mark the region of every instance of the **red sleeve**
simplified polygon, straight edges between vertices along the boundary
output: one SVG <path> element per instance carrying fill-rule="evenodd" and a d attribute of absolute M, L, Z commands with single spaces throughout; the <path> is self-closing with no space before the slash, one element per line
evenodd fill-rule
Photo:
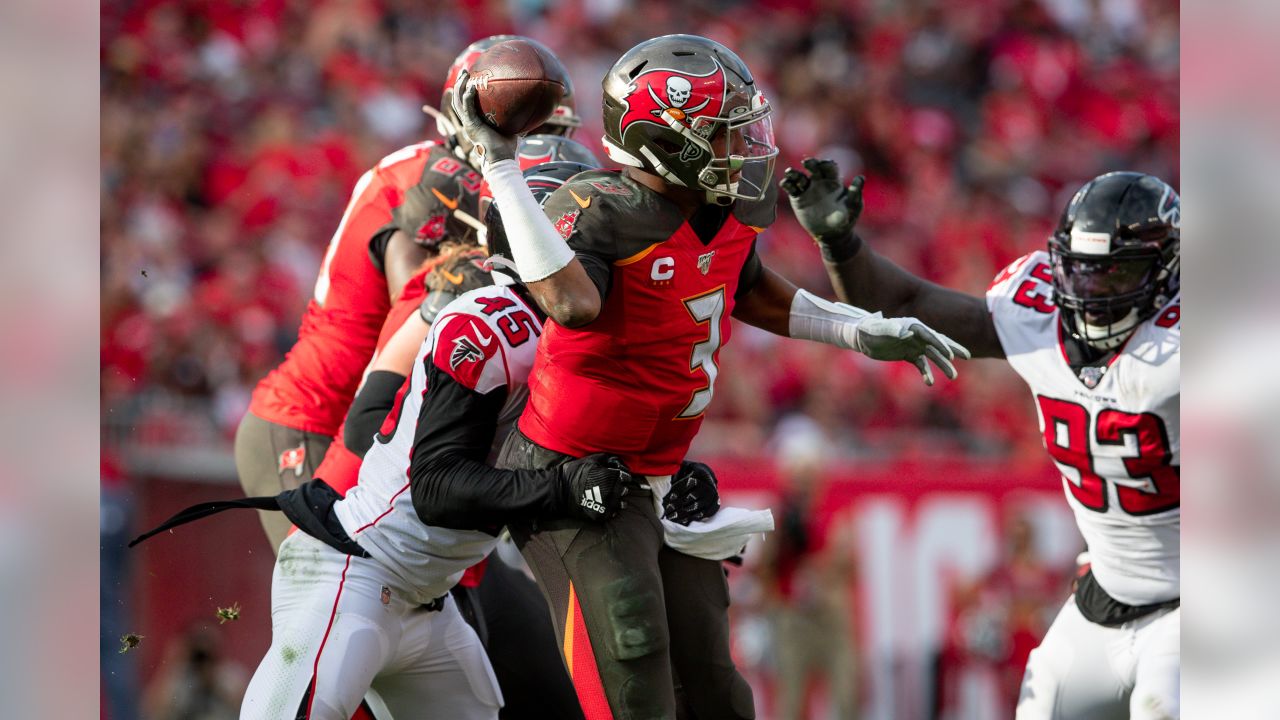
<path fill-rule="evenodd" d="M 505 372 L 500 365 L 489 362 L 502 351 L 500 342 L 495 333 L 480 319 L 465 315 L 451 315 L 436 321 L 445 323 L 436 338 L 434 345 L 433 364 L 467 389 L 485 393 L 498 386 L 506 384 Z"/>

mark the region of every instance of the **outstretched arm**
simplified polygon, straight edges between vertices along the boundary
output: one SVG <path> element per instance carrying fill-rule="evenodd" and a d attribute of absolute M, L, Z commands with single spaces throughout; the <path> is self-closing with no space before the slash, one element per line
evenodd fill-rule
<path fill-rule="evenodd" d="M 910 273 L 874 252 L 853 230 L 862 209 L 863 178 L 859 175 L 847 187 L 841 184 L 835 162 L 810 158 L 804 161 L 804 170 L 787 169 L 780 184 L 789 197 L 797 217 L 822 250 L 825 265 L 837 295 L 844 302 L 892 316 L 913 316 L 966 346 L 975 357 L 1004 357 L 994 323 L 983 299 L 929 282 Z"/>
<path fill-rule="evenodd" d="M 951 361 L 956 357 L 969 358 L 967 349 L 933 330 L 915 318 L 886 318 L 846 304 L 830 302 L 795 286 L 771 270 L 762 267 L 757 279 L 747 291 L 739 293 L 733 317 L 781 336 L 817 341 L 860 352 L 873 359 L 885 361 L 909 361 L 917 367 L 927 385 L 933 385 L 934 379 L 929 363 L 934 363 L 950 380 L 958 376 Z"/>

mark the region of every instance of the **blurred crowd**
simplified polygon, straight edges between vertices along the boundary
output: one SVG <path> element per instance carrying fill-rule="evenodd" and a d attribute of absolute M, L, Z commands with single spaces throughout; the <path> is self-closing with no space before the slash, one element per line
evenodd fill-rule
<path fill-rule="evenodd" d="M 576 81 L 578 111 L 586 121 L 576 138 L 599 150 L 599 81 L 620 53 L 642 39 L 674 31 L 707 35 L 738 50 L 775 106 L 781 168 L 813 153 L 837 159 L 844 171 L 868 176 L 862 233 L 880 253 L 938 282 L 980 294 L 1000 267 L 1041 245 L 1072 189 L 1104 169 L 1141 169 L 1178 184 L 1178 6 L 1174 0 L 730 0 L 506 0 L 120 0 L 102 5 L 102 387 L 104 412 L 175 443 L 191 440 L 193 416 L 217 439 L 227 438 L 246 408 L 251 389 L 291 344 L 325 248 L 357 177 L 388 151 L 436 135 L 420 105 L 437 103 L 445 70 L 462 46 L 489 33 L 521 33 L 543 40 L 561 56 Z M 1001 456 L 1036 451 L 1031 404 L 1018 380 L 1002 364 L 970 363 L 959 382 L 925 390 L 910 366 L 880 366 L 825 346 L 789 344 L 739 324 L 733 349 L 724 354 L 716 401 L 700 442 L 704 452 L 757 452 L 782 416 L 800 410 L 829 428 L 843 453 L 907 455 L 963 451 Z M 761 238 L 765 261 L 798 284 L 830 292 L 816 249 L 782 207 L 778 224 Z"/>

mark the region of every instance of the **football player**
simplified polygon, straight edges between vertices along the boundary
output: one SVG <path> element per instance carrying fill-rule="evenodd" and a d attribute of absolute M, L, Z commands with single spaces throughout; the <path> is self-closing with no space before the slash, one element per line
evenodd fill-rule
<path fill-rule="evenodd" d="M 632 502 L 603 526 L 571 520 L 512 525 L 512 531 L 553 608 L 553 618 L 575 681 L 598 674 L 605 701 L 590 702 L 578 688 L 587 717 L 670 718 L 676 716 L 670 664 L 688 661 L 670 622 L 671 589 L 684 604 L 727 602 L 727 592 L 706 596 L 703 568 L 664 568 L 660 499 L 683 459 L 714 392 L 720 349 L 730 337 L 730 315 L 781 335 L 822 341 L 882 359 L 912 361 L 931 384 L 930 360 L 954 378 L 952 358 L 966 351 L 913 318 L 888 319 L 819 298 L 764 268 L 755 252 L 755 236 L 773 221 L 776 198 L 771 175 L 775 155 L 769 106 L 745 64 L 729 49 L 704 37 L 673 35 L 645 41 L 622 56 L 603 81 L 606 152 L 626 170 L 582 172 L 550 197 L 543 215 L 523 182 L 515 159 L 516 143 L 484 123 L 475 104 L 475 88 L 460 77 L 456 111 L 503 215 L 518 272 L 549 317 L 530 381 L 530 399 L 498 462 L 505 467 L 546 468 L 608 448 L 646 479 L 650 502 Z M 722 701 L 695 711 L 700 719 L 754 717 L 752 694 L 730 663 L 707 674 L 708 694 Z"/>
<path fill-rule="evenodd" d="M 1071 199 L 1045 249 L 1024 256 L 999 273 L 983 298 L 940 287 L 914 276 L 873 252 L 853 230 L 862 208 L 862 177 L 844 186 L 832 161 L 807 159 L 802 170 L 787 169 L 782 182 L 798 218 L 818 244 L 840 297 L 866 307 L 916 315 L 964 343 L 976 356 L 1006 358 L 1034 393 L 1044 445 L 1062 474 L 1064 491 L 1088 547 L 1089 560 L 1070 598 L 1029 660 L 1015 717 L 1022 720 L 1129 717 L 1141 720 L 1179 717 L 1180 400 L 1180 198 L 1175 190 L 1157 177 L 1130 172 L 1105 173 L 1084 185 Z"/>
<path fill-rule="evenodd" d="M 618 510 L 625 472 L 588 465 L 567 468 L 549 483 L 535 473 L 494 471 L 476 462 L 496 452 L 525 398 L 524 385 L 543 317 L 520 285 L 488 286 L 471 254 L 449 248 L 450 260 L 436 272 L 468 276 L 459 286 L 485 286 L 439 309 L 432 291 L 422 309 L 437 313 L 426 345 L 414 340 L 413 379 L 395 397 L 395 406 L 382 430 L 373 439 L 358 483 L 344 499 L 321 479 L 274 497 L 207 503 L 189 508 L 133 542 L 221 510 L 239 507 L 281 510 L 302 529 L 283 543 L 273 587 L 273 644 L 246 695 L 244 718 L 297 710 L 300 717 L 339 717 L 368 688 L 377 689 L 396 717 L 485 717 L 491 697 L 484 690 L 484 667 L 468 649 L 472 635 L 453 625 L 458 607 L 443 596 L 405 614 L 402 599 L 412 604 L 458 580 L 462 569 L 482 560 L 502 524 L 517 517 L 552 517 L 567 510 L 598 518 Z M 572 689 L 561 698 L 547 673 L 561 667 L 557 659 L 535 668 L 542 650 L 551 650 L 550 626 L 541 639 L 536 630 L 547 617 L 529 613 L 523 601 L 531 590 L 509 581 L 522 577 L 503 574 L 489 592 L 524 619 L 523 625 L 494 627 L 491 634 L 512 655 L 501 660 L 520 669 L 522 694 L 540 693 L 538 708 L 525 696 L 520 717 L 581 717 Z M 687 463 L 668 499 L 674 514 L 693 520 L 716 510 L 714 479 L 701 464 Z M 531 185 L 556 186 L 582 166 L 557 162 L 530 177 Z M 591 507 L 576 505 L 580 493 L 554 489 L 557 483 L 594 483 L 584 488 L 600 501 Z M 415 327 L 412 321 L 386 345 L 388 355 L 397 355 Z M 338 642 L 326 661 L 322 656 L 330 632 Z M 368 599 L 379 580 L 381 611 Z M 410 709 L 430 693 L 431 711 Z M 447 638 L 449 658 L 429 637 Z M 344 600 L 343 587 L 351 582 L 355 594 Z M 356 633 L 370 623 L 381 633 Z M 296 697 L 298 706 L 281 702 Z M 458 686 L 443 692 L 450 680 Z M 524 687 L 541 679 L 541 687 Z"/>
<path fill-rule="evenodd" d="M 481 225 L 477 217 L 481 178 L 468 161 L 472 147 L 450 121 L 452 111 L 439 112 L 424 108 L 435 115 L 444 140 L 410 145 L 388 155 L 360 178 L 325 254 L 314 291 L 299 328 L 298 339 L 281 364 L 258 383 L 235 438 L 235 458 L 240 481 L 247 495 L 271 494 L 309 481 L 338 430 L 371 358 L 384 321 L 398 292 L 447 237 L 460 241 L 472 236 Z M 486 48 L 515 36 L 493 36 L 473 43 L 458 56 L 449 72 L 441 104 L 450 108 L 454 81 Z M 537 133 L 566 134 L 580 123 L 568 100 Z M 289 522 L 278 514 L 262 513 L 262 521 L 274 552 L 288 532 Z"/>
<path fill-rule="evenodd" d="M 343 497 L 319 479 L 275 496 L 211 503 L 188 509 L 136 541 L 215 511 L 238 507 L 279 510 L 300 529 L 282 542 L 272 584 L 272 644 L 248 686 L 241 718 L 299 717 L 347 720 L 370 687 L 378 692 L 394 718 L 497 718 L 502 697 L 476 632 L 464 622 L 448 591 L 467 569 L 485 558 L 495 546 L 501 526 L 517 519 L 550 519 L 569 513 L 597 523 L 617 511 L 631 477 L 619 460 L 601 454 L 547 471 L 496 470 L 484 464 L 525 401 L 524 379 L 533 362 L 538 333 L 537 307 L 515 286 L 490 287 L 461 296 L 442 310 L 416 357 L 407 388 L 399 394 L 385 431 L 376 436 L 360 468 L 360 481 Z M 590 507 L 578 503 L 583 492 L 600 499 Z"/>
<path fill-rule="evenodd" d="M 475 573 L 470 569 L 452 592 L 465 616 L 471 604 L 479 614 L 476 622 L 505 698 L 501 718 L 570 718 L 582 716 L 577 699 L 560 662 L 546 606 L 532 582 L 494 555 Z M 470 262 L 459 262 L 431 273 L 463 281 L 453 286 L 428 280 L 428 287 L 435 287 L 423 302 L 420 312 L 407 318 L 375 360 L 373 372 L 354 400 L 351 415 L 386 416 L 429 328 L 442 304 L 447 304 L 456 291 L 488 284 L 488 273 L 478 273 Z M 714 514 L 719 505 L 713 473 L 704 464 L 685 462 L 664 502 L 665 518 L 685 525 Z M 683 696 L 687 702 L 715 702 L 701 697 L 700 670 L 730 663 L 727 622 L 722 612 L 719 624 L 682 612 L 679 616 L 689 642 L 704 636 L 706 631 L 722 631 L 723 642 L 700 645 L 702 662 L 685 671 Z M 554 162 L 538 165 L 525 172 L 526 182 L 540 202 L 577 172 L 599 167 L 570 162 Z M 495 204 L 485 214 L 488 241 L 498 259 L 509 258 L 501 217 Z M 374 441 L 373 434 L 366 438 L 347 436 L 347 443 L 361 456 Z M 711 591 L 724 589 L 719 565 L 707 562 Z M 558 143 L 556 153 L 572 148 L 579 156 L 590 153 L 573 141 Z M 667 565 L 701 563 L 697 558 L 678 557 L 670 550 Z M 322 464 L 316 475 L 334 485 Z M 678 608 L 699 609 L 683 603 Z M 545 317 L 537 315 L 539 329 Z M 553 653 L 548 663 L 545 652 Z"/>

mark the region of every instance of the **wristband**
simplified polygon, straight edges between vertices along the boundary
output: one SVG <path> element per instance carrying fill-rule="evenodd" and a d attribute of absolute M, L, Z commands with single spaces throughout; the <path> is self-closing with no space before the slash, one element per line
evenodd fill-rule
<path fill-rule="evenodd" d="M 864 318 L 878 316 L 856 307 L 823 299 L 801 288 L 794 296 L 790 310 L 789 333 L 791 338 L 811 340 L 847 349 L 858 349 L 856 342 L 856 328 Z"/>
<path fill-rule="evenodd" d="M 857 233 L 852 231 L 846 235 L 816 240 L 824 260 L 834 264 L 841 263 L 855 256 L 862 248 L 863 240 Z"/>

